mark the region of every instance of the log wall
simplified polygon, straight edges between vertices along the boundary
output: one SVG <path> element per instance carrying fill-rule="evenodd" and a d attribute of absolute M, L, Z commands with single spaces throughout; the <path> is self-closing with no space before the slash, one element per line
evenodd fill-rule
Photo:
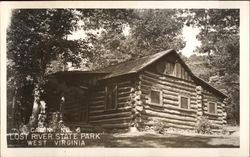
<path fill-rule="evenodd" d="M 171 76 L 158 74 L 147 69 L 131 79 L 120 79 L 107 80 L 107 82 L 99 82 L 100 84 L 96 85 L 94 89 L 86 85 L 76 86 L 68 86 L 65 98 L 66 100 L 62 109 L 67 121 L 85 123 L 90 123 L 90 124 L 106 128 L 126 128 L 132 126 L 138 126 L 140 122 L 145 123 L 152 120 L 158 120 L 166 122 L 168 126 L 176 128 L 188 129 L 192 129 L 196 126 L 198 117 L 203 115 L 207 116 L 212 123 L 220 126 L 226 123 L 225 106 L 222 99 L 219 98 L 210 92 L 197 85 L 193 80 L 187 80 Z M 105 109 L 106 86 L 113 83 L 117 83 L 117 108 L 109 110 Z M 160 90 L 162 94 L 162 104 L 158 105 L 152 104 L 149 100 L 151 88 Z M 187 109 L 180 108 L 180 96 L 188 97 L 189 104 L 189 108 Z M 217 104 L 217 114 L 212 114 L 208 113 L 208 102 L 213 102 Z"/>
<path fill-rule="evenodd" d="M 224 121 L 223 116 L 225 111 L 223 109 L 224 103 L 223 105 L 223 100 L 222 100 L 215 96 L 211 93 L 207 91 L 204 91 L 203 94 L 203 107 L 204 115 L 209 117 L 207 118 L 214 124 L 218 126 L 222 126 L 224 123 Z M 208 108 L 209 102 L 216 103 L 216 113 L 214 114 L 212 114 L 208 112 Z"/>
<path fill-rule="evenodd" d="M 106 83 L 93 90 L 91 96 L 89 103 L 89 123 L 95 125 L 106 128 L 125 128 L 129 126 L 132 117 L 131 116 L 131 107 L 129 103 L 130 99 L 130 97 L 131 89 L 133 85 L 131 81 L 121 81 L 117 83 L 117 108 L 115 109 L 109 110 L 105 110 L 105 94 L 106 96 L 105 89 L 105 85 L 108 85 L 108 83 Z"/>
<path fill-rule="evenodd" d="M 200 105 L 201 109 L 199 110 L 197 106 L 199 94 L 197 97 L 197 92 L 196 88 L 197 86 L 194 82 L 176 78 L 165 75 L 160 75 L 150 71 L 144 71 L 139 76 L 141 84 L 141 89 L 142 93 L 141 96 L 144 108 L 144 112 L 141 112 L 143 117 L 145 121 L 148 120 L 160 120 L 166 122 L 170 127 L 186 129 L 193 129 L 196 125 L 198 116 L 204 115 L 208 117 L 211 122 L 216 125 L 223 125 L 223 120 L 222 113 L 223 111 L 222 106 L 222 100 L 214 95 L 207 91 L 202 92 L 200 96 Z M 162 95 L 163 97 L 162 101 L 162 105 L 154 105 L 149 102 L 149 96 L 151 88 L 157 89 L 162 91 Z M 180 96 L 184 96 L 189 98 L 190 103 L 189 109 L 184 109 L 180 108 L 179 103 L 180 105 L 179 98 Z M 217 114 L 208 114 L 208 105 L 209 101 L 217 103 Z"/>
<path fill-rule="evenodd" d="M 64 96 L 65 101 L 62 105 L 61 110 L 64 116 L 64 121 L 67 122 L 84 122 L 86 123 L 88 119 L 87 115 L 88 113 L 88 102 L 88 86 L 85 85 L 83 89 L 83 84 L 81 87 L 77 86 L 69 86 L 65 89 Z"/>
<path fill-rule="evenodd" d="M 162 76 L 152 72 L 148 71 L 144 71 L 140 76 L 142 96 L 144 107 L 144 112 L 142 112 L 143 116 L 144 117 L 149 120 L 160 120 L 166 122 L 168 126 L 178 128 L 187 129 L 191 129 L 195 126 L 196 122 L 196 116 L 197 118 L 196 112 L 197 108 L 196 101 L 196 90 L 195 92 L 196 85 L 189 81 L 185 81 L 174 77 Z M 162 91 L 163 101 L 162 105 L 155 105 L 150 103 L 148 99 L 150 91 L 153 88 L 158 89 Z M 190 105 L 189 109 L 183 109 L 179 107 L 179 97 L 182 96 L 189 97 Z"/>

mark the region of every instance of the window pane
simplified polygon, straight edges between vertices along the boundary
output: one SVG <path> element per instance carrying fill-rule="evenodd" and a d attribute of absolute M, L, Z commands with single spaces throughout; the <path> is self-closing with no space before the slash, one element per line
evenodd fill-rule
<path fill-rule="evenodd" d="M 151 99 L 151 103 L 158 104 L 160 104 L 160 93 L 161 92 L 157 91 L 152 90 L 150 95 Z"/>
<path fill-rule="evenodd" d="M 215 113 L 215 103 L 209 103 L 209 108 L 208 109 L 209 113 Z"/>
<path fill-rule="evenodd" d="M 181 101 L 180 99 L 181 103 L 180 101 L 181 105 L 181 109 L 182 108 L 188 109 L 188 98 L 185 97 L 181 97 Z"/>

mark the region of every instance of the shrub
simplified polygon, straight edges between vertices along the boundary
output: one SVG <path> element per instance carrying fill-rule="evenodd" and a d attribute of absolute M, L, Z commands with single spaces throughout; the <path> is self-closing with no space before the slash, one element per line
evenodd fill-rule
<path fill-rule="evenodd" d="M 168 125 L 167 124 L 159 120 L 154 120 L 154 131 L 158 132 L 156 133 L 164 134 L 165 130 L 166 127 L 167 129 Z"/>
<path fill-rule="evenodd" d="M 199 118 L 198 119 L 198 120 L 195 128 L 196 132 L 204 134 L 211 134 L 212 132 L 212 125 L 208 118 L 204 116 L 203 116 Z"/>

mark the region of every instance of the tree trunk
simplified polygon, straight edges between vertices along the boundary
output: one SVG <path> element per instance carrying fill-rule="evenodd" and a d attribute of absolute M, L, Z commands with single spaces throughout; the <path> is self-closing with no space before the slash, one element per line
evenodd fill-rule
<path fill-rule="evenodd" d="M 35 87 L 33 93 L 34 93 L 33 96 L 34 96 L 33 107 L 31 116 L 29 120 L 29 125 L 32 127 L 37 127 L 38 117 L 38 116 L 40 109 L 41 105 L 40 103 L 41 99 L 42 87 L 43 82 L 42 79 L 39 79 L 37 83 L 36 82 Z"/>
<path fill-rule="evenodd" d="M 11 118 L 8 130 L 12 130 L 11 129 L 16 127 L 15 122 L 16 118 L 15 120 L 15 113 L 16 99 L 16 89 L 14 89 L 14 94 L 12 100 L 12 105 L 10 110 L 11 114 Z"/>

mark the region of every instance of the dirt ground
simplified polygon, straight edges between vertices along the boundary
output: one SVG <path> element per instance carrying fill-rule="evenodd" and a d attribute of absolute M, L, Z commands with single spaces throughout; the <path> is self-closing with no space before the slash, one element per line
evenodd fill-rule
<path fill-rule="evenodd" d="M 150 148 L 238 148 L 240 143 L 239 136 L 239 130 L 238 128 L 234 128 L 233 127 L 234 131 L 231 135 L 218 136 L 220 135 L 202 135 L 198 134 L 192 135 L 184 134 L 186 135 L 180 134 L 175 134 L 171 133 L 163 135 L 152 132 L 148 132 L 126 133 L 119 133 L 109 134 L 106 136 L 107 138 L 105 141 L 104 147 L 118 147 L 122 148 L 127 147 L 139 148 L 143 147 Z"/>
<path fill-rule="evenodd" d="M 210 135 L 198 134 L 194 132 L 183 131 L 181 132 L 175 131 L 169 132 L 162 134 L 157 133 L 153 131 L 144 131 L 140 132 L 135 130 L 125 132 L 125 130 L 112 130 L 108 133 L 106 132 L 100 133 L 100 138 L 96 139 L 85 139 L 85 145 L 57 145 L 53 142 L 56 140 L 47 140 L 46 145 L 29 145 L 29 147 L 89 147 L 93 148 L 97 147 L 114 148 L 239 148 L 240 140 L 239 127 L 232 127 L 228 129 L 230 130 L 230 135 Z M 10 140 L 10 137 L 8 137 L 8 147 L 27 147 L 27 140 L 23 140 L 19 141 L 15 140 Z"/>

